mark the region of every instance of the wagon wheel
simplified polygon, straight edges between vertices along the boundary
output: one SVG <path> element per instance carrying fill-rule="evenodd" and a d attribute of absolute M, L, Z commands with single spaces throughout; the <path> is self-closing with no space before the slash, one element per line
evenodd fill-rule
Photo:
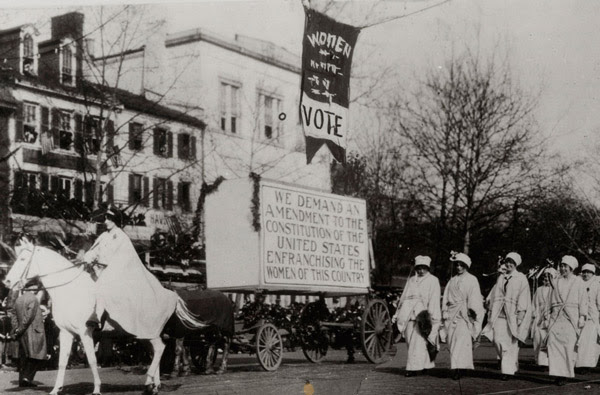
<path fill-rule="evenodd" d="M 272 324 L 268 323 L 259 327 L 256 334 L 256 352 L 258 361 L 262 368 L 267 371 L 275 371 L 281 364 L 283 357 L 283 342 L 277 328 Z"/>
<path fill-rule="evenodd" d="M 390 316 L 387 307 L 384 302 L 378 299 L 374 299 L 368 303 L 363 314 L 360 326 L 361 332 L 361 343 L 363 352 L 368 361 L 372 363 L 379 363 L 383 361 L 386 353 L 390 349 L 392 342 L 392 328 Z"/>
<path fill-rule="evenodd" d="M 302 350 L 304 355 L 310 362 L 317 363 L 321 362 L 325 357 L 327 353 L 328 349 L 328 338 L 322 331 L 317 328 L 311 330 L 310 335 L 304 335 L 302 341 Z"/>

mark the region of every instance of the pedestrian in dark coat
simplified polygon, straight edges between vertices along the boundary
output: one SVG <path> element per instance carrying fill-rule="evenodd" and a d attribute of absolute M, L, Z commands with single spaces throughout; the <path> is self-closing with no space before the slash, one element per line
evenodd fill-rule
<path fill-rule="evenodd" d="M 36 373 L 40 368 L 47 355 L 46 338 L 42 313 L 39 301 L 33 292 L 25 291 L 16 299 L 14 308 L 17 317 L 18 325 L 12 336 L 19 340 L 20 345 L 19 387 L 32 387 L 37 386 L 32 382 Z"/>

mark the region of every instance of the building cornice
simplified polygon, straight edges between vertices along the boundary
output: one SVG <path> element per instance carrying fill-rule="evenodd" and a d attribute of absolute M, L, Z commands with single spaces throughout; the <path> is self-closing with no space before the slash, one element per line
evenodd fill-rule
<path fill-rule="evenodd" d="M 165 42 L 165 48 L 174 47 L 196 42 L 202 41 L 213 44 L 225 49 L 236 52 L 254 59 L 283 69 L 294 73 L 301 74 L 301 67 L 275 58 L 247 48 L 233 41 L 222 38 L 198 28 L 169 35 Z"/>

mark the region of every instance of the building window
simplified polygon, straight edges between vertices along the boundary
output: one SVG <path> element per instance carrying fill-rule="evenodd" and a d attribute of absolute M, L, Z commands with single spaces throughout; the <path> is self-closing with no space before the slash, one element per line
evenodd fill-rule
<path fill-rule="evenodd" d="M 61 47 L 61 80 L 63 84 L 72 85 L 74 84 L 74 66 L 73 68 L 74 60 L 74 56 L 73 49 L 71 44 L 66 44 Z"/>
<path fill-rule="evenodd" d="M 26 73 L 31 73 L 31 74 L 35 73 L 35 63 L 34 42 L 32 37 L 30 34 L 26 34 L 23 39 L 23 72 Z"/>
<path fill-rule="evenodd" d="M 179 184 L 178 199 L 178 203 L 182 210 L 182 211 L 187 212 L 191 211 L 191 199 L 190 195 L 191 187 L 191 182 L 180 182 Z"/>
<path fill-rule="evenodd" d="M 188 160 L 195 159 L 196 153 L 195 145 L 196 143 L 196 138 L 187 133 L 182 133 L 178 135 L 178 158 Z"/>
<path fill-rule="evenodd" d="M 63 177 L 58 177 L 58 188 L 57 195 L 62 197 L 66 199 L 70 199 L 71 197 L 72 183 L 72 179 L 71 178 Z"/>
<path fill-rule="evenodd" d="M 70 150 L 72 146 L 73 140 L 73 133 L 71 127 L 71 114 L 68 112 L 60 111 L 58 113 L 59 121 L 58 119 L 59 130 L 58 137 L 58 141 L 54 141 L 54 146 L 58 147 L 64 150 Z"/>
<path fill-rule="evenodd" d="M 143 148 L 143 125 L 139 123 L 133 123 L 133 122 L 129 124 L 130 131 L 129 142 L 129 148 L 134 151 L 141 151 Z"/>
<path fill-rule="evenodd" d="M 138 204 L 143 203 L 142 177 L 142 175 L 134 174 L 133 174 L 131 178 L 132 181 L 131 190 L 132 195 L 131 198 L 133 204 Z"/>
<path fill-rule="evenodd" d="M 259 124 L 263 134 L 263 137 L 268 140 L 277 139 L 280 133 L 280 126 L 278 118 L 281 108 L 281 99 L 266 94 L 260 93 L 259 96 Z"/>
<path fill-rule="evenodd" d="M 159 156 L 166 157 L 170 157 L 172 153 L 171 147 L 172 143 L 172 133 L 160 128 L 156 128 L 154 131 L 154 153 Z"/>
<path fill-rule="evenodd" d="M 88 116 L 85 120 L 84 140 L 86 148 L 90 154 L 96 155 L 100 150 L 100 137 L 101 135 L 100 120 L 98 117 L 94 117 Z"/>
<path fill-rule="evenodd" d="M 165 209 L 167 206 L 167 180 L 163 178 L 154 178 L 154 195 L 155 193 L 154 202 L 154 208 L 159 209 Z"/>
<path fill-rule="evenodd" d="M 29 143 L 33 143 L 37 140 L 38 134 L 38 125 L 37 118 L 38 106 L 33 104 L 25 103 L 23 106 L 23 140 Z"/>
<path fill-rule="evenodd" d="M 238 131 L 238 127 L 240 111 L 239 112 L 240 104 L 239 100 L 240 92 L 240 87 L 229 83 L 221 82 L 219 94 L 221 121 L 221 130 L 236 134 Z"/>

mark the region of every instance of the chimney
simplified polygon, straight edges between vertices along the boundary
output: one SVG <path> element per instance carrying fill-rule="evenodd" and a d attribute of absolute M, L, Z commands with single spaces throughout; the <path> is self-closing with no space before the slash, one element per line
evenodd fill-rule
<path fill-rule="evenodd" d="M 51 38 L 52 40 L 70 37 L 76 42 L 76 78 L 78 81 L 82 78 L 83 72 L 83 54 L 86 49 L 83 42 L 84 14 L 77 12 L 72 12 L 61 15 L 51 18 Z"/>

